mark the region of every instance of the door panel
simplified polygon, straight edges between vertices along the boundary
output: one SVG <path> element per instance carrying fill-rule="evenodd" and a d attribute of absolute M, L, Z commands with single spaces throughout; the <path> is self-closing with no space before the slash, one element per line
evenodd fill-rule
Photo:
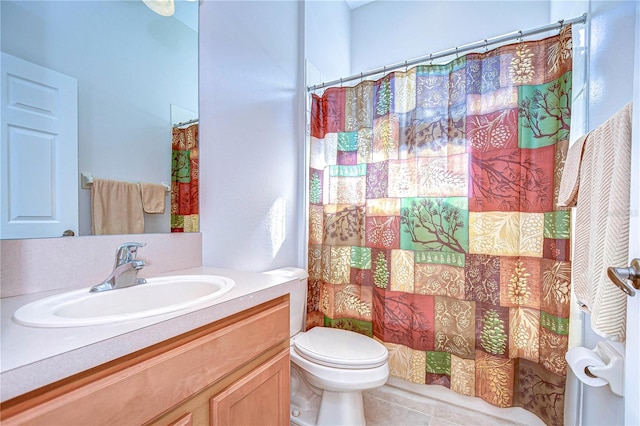
<path fill-rule="evenodd" d="M 629 260 L 640 257 L 640 3 L 636 3 L 635 20 L 635 33 L 634 98 L 631 170 L 631 185 L 629 247 Z M 640 425 L 640 373 L 640 292 L 637 292 L 635 297 L 629 297 L 627 301 L 627 334 L 625 364 L 625 425 Z"/>
<path fill-rule="evenodd" d="M 2 52 L 2 110 L 0 164 L 1 194 L 0 239 L 61 236 L 65 230 L 78 231 L 78 203 L 77 80 L 73 78 Z"/>

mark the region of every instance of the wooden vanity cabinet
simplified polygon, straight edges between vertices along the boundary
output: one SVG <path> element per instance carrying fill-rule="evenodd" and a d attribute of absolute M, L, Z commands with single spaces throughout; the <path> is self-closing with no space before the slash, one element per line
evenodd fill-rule
<path fill-rule="evenodd" d="M 289 425 L 289 299 L 287 295 L 119 359 L 3 403 L 0 407 L 0 419 L 3 425 L 31 424 L 36 425 L 169 425 L 176 426 L 199 425 Z"/>

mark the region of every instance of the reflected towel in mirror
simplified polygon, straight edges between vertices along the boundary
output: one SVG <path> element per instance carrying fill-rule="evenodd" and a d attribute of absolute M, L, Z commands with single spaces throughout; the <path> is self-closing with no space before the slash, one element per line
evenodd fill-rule
<path fill-rule="evenodd" d="M 139 183 L 140 192 L 142 201 L 143 211 L 149 214 L 159 214 L 164 213 L 165 208 L 166 188 L 164 185 L 148 183 Z"/>
<path fill-rule="evenodd" d="M 101 179 L 94 179 L 91 189 L 92 211 L 92 229 L 93 235 L 131 234 L 144 232 L 144 220 L 140 190 L 137 184 L 125 182 Z"/>

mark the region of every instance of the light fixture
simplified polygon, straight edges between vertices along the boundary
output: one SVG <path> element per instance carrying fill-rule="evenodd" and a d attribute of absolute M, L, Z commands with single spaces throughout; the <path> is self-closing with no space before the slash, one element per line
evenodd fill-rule
<path fill-rule="evenodd" d="M 148 7 L 153 11 L 158 14 L 164 16 L 172 16 L 175 11 L 175 7 L 174 0 L 143 0 L 147 7 Z"/>

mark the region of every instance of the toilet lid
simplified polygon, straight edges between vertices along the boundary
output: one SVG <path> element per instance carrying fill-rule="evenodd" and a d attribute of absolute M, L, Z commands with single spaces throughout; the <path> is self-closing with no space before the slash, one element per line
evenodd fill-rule
<path fill-rule="evenodd" d="M 361 334 L 345 330 L 326 327 L 316 327 L 294 338 L 294 348 L 299 355 L 313 362 L 323 365 L 339 368 L 351 368 L 355 369 L 372 368 L 382 365 L 388 359 L 388 352 L 385 346 L 371 338 Z"/>

